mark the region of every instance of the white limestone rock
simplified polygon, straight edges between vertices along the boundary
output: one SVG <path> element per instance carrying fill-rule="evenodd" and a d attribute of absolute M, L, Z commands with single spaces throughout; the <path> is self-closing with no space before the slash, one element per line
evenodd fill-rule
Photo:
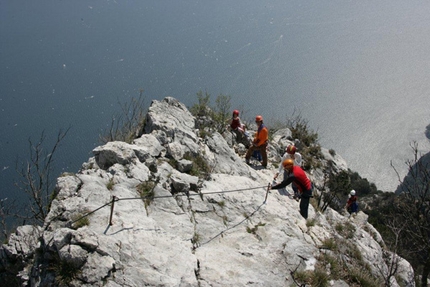
<path fill-rule="evenodd" d="M 48 286 L 57 284 L 62 275 L 52 267 L 55 262 L 57 267 L 66 262 L 81 268 L 70 278 L 69 286 L 294 286 L 292 271 L 314 271 L 321 255 L 333 251 L 322 248 L 330 240 L 340 240 L 345 250 L 353 246 L 362 254 L 362 259 L 375 276 L 387 268 L 384 258 L 384 243 L 378 232 L 370 226 L 364 213 L 359 212 L 356 217 L 348 218 L 329 208 L 323 213 L 309 206 L 309 219 L 305 220 L 299 213 L 299 203 L 277 190 L 267 191 L 268 182 L 272 181 L 276 169 L 257 170 L 245 164 L 244 159 L 236 154 L 220 134 L 214 133 L 206 137 L 204 141 L 197 136 L 193 117 L 183 105 L 172 98 L 152 102 L 147 118 L 146 134 L 132 143 L 112 142 L 94 149 L 94 155 L 77 174 L 64 176 L 57 180 L 56 196 L 42 228 L 19 227 L 17 232 L 0 250 L 1 268 L 6 270 L 12 259 L 19 259 L 21 263 L 19 277 L 32 286 Z M 212 172 L 208 175 L 192 176 L 186 173 L 187 168 L 176 169 L 169 164 L 174 157 L 180 163 L 187 152 L 206 161 L 210 166 Z M 401 286 L 413 286 L 410 264 L 401 259 Z M 311 179 L 317 186 L 323 186 L 323 177 L 318 169 L 310 174 Z M 347 167 L 341 159 L 326 152 L 325 156 L 342 169 Z M 287 144 L 287 130 L 277 135 L 280 147 Z M 344 280 L 330 281 L 331 286 L 348 286 Z M 352 265 L 353 258 L 345 251 L 341 258 Z M 339 226 L 351 229 L 346 236 Z M 87 220 L 76 224 L 84 214 Z M 183 152 L 172 152 L 177 146 Z M 394 280 L 392 286 L 399 286 Z M 292 195 L 291 186 L 287 190 Z"/>

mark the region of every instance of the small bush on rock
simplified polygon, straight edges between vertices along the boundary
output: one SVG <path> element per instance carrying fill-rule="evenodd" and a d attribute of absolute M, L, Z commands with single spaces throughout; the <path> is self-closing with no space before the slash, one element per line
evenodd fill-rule
<path fill-rule="evenodd" d="M 147 181 L 142 183 L 141 183 L 136 187 L 139 194 L 143 200 L 145 204 L 145 207 L 149 206 L 152 201 L 154 198 L 154 192 L 153 190 L 155 186 L 155 183 L 151 181 Z"/>

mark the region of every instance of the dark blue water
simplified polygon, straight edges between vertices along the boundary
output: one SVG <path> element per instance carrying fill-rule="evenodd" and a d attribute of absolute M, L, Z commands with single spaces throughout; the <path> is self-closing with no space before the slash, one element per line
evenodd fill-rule
<path fill-rule="evenodd" d="M 243 117 L 250 119 L 256 114 L 262 114 L 268 123 L 286 118 L 297 108 L 320 135 L 322 146 L 334 149 L 346 159 L 350 167 L 377 184 L 380 189 L 393 190 L 397 185 L 396 175 L 389 165 L 391 160 L 405 174 L 404 161 L 412 156 L 408 146 L 411 141 L 418 140 L 422 152 L 428 152 L 430 145 L 423 132 L 430 121 L 429 105 L 430 29 L 430 3 L 419 1 L 280 1 L 24 1 L 0 0 L 0 181 L 0 197 L 14 197 L 15 164 L 17 156 L 24 159 L 28 154 L 28 137 L 35 142 L 44 130 L 48 147 L 60 129 L 72 127 L 60 148 L 56 163 L 57 175 L 64 171 L 76 172 L 98 143 L 98 136 L 110 123 L 111 116 L 119 111 L 118 102 L 124 102 L 138 96 L 141 88 L 148 100 L 174 96 L 189 106 L 195 102 L 198 90 L 208 91 L 214 100 L 219 93 L 231 96 L 233 106 L 246 111 Z"/>

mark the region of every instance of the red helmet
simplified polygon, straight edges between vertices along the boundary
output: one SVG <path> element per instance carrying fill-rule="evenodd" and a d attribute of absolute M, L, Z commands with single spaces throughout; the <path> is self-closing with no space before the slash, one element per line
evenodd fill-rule
<path fill-rule="evenodd" d="M 286 151 L 287 153 L 293 155 L 291 154 L 295 154 L 296 150 L 296 147 L 292 145 L 288 145 L 286 149 Z"/>
<path fill-rule="evenodd" d="M 233 117 L 235 115 L 239 116 L 239 110 L 234 110 L 233 113 Z"/>
<path fill-rule="evenodd" d="M 255 121 L 258 122 L 263 121 L 263 117 L 261 115 L 257 115 Z"/>

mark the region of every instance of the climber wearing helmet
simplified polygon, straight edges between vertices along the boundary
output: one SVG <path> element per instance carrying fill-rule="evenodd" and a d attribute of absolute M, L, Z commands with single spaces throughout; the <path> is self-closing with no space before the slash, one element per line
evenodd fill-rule
<path fill-rule="evenodd" d="M 265 168 L 267 167 L 267 156 L 266 149 L 268 142 L 268 131 L 267 127 L 263 124 L 263 118 L 261 115 L 257 115 L 255 121 L 258 127 L 257 131 L 255 134 L 252 144 L 247 151 L 246 156 L 245 154 L 246 164 L 250 164 L 249 160 L 254 151 L 258 150 L 261 153 L 262 159 L 261 165 Z"/>
<path fill-rule="evenodd" d="M 276 185 L 270 187 L 270 189 L 280 189 L 285 187 L 291 183 L 296 184 L 301 197 L 300 202 L 300 214 L 307 220 L 308 214 L 308 209 L 309 205 L 310 197 L 312 197 L 312 191 L 313 187 L 311 182 L 304 171 L 300 166 L 294 164 L 294 159 L 288 158 L 283 161 L 282 165 L 284 169 L 288 172 L 288 176 L 280 183 Z"/>
<path fill-rule="evenodd" d="M 241 122 L 239 116 L 239 112 L 238 110 L 234 110 L 232 115 L 232 119 L 230 125 L 230 126 L 232 130 L 237 130 L 241 132 L 242 134 L 244 131 L 244 126 Z"/>
<path fill-rule="evenodd" d="M 245 131 L 245 125 L 241 123 L 241 121 L 239 117 L 239 110 L 234 110 L 232 114 L 232 119 L 230 123 L 230 128 L 235 137 L 237 142 L 242 142 L 248 149 L 249 145 L 248 132 Z"/>
<path fill-rule="evenodd" d="M 287 173 L 283 168 L 283 164 L 282 164 L 285 160 L 289 158 L 294 160 L 294 165 L 299 166 L 301 166 L 302 161 L 302 157 L 300 153 L 296 152 L 296 150 L 297 150 L 295 146 L 290 144 L 291 145 L 288 145 L 283 156 L 282 157 L 280 165 L 278 172 L 274 174 L 274 180 L 276 180 L 280 173 L 283 172 L 285 179 L 288 175 Z M 299 199 L 299 195 L 297 185 L 293 183 L 292 186 L 294 193 L 294 198 L 298 200 Z"/>
<path fill-rule="evenodd" d="M 351 190 L 350 193 L 350 195 L 347 202 L 345 207 L 350 215 L 357 214 L 358 210 L 358 202 L 357 204 L 358 197 L 356 196 L 356 192 L 355 190 Z"/>

